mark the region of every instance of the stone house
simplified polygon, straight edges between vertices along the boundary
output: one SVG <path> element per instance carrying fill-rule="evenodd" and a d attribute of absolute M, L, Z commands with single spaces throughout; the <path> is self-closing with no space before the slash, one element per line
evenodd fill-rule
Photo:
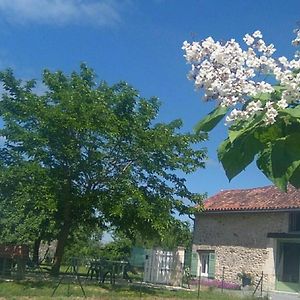
<path fill-rule="evenodd" d="M 243 272 L 250 274 L 254 282 L 258 281 L 263 271 L 264 276 L 263 283 L 265 290 L 300 291 L 300 191 L 290 186 L 287 193 L 282 192 L 274 186 L 268 186 L 260 188 L 222 191 L 206 200 L 204 204 L 204 211 L 195 215 L 194 234 L 192 254 L 192 275 L 220 279 L 224 270 L 225 282 L 241 283 L 241 279 L 236 275 Z"/>

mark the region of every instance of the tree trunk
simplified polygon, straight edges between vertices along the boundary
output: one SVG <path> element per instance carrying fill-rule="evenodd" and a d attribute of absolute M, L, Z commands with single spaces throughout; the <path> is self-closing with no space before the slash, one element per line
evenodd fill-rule
<path fill-rule="evenodd" d="M 36 265 L 40 264 L 39 263 L 39 251 L 41 240 L 41 238 L 37 238 L 34 242 L 33 253 L 33 263 Z"/>
<path fill-rule="evenodd" d="M 51 274 L 54 276 L 58 276 L 59 274 L 61 264 L 67 240 L 69 236 L 71 225 L 71 206 L 72 200 L 71 202 L 72 197 L 71 188 L 71 178 L 70 178 L 68 170 L 66 170 L 65 175 L 66 180 L 66 184 L 64 190 L 64 195 L 62 199 L 63 201 L 62 221 L 63 223 L 60 229 L 58 236 L 56 250 L 54 256 L 54 260 L 53 265 L 51 270 Z"/>
<path fill-rule="evenodd" d="M 54 257 L 54 262 L 51 270 L 51 274 L 54 276 L 58 276 L 64 252 L 65 245 L 69 235 L 70 229 L 70 225 L 69 221 L 66 220 L 63 225 L 59 233 L 57 243 L 56 249 Z"/>
<path fill-rule="evenodd" d="M 64 205 L 63 210 L 63 223 L 61 227 L 60 231 L 58 235 L 56 250 L 55 252 L 53 265 L 51 270 L 51 274 L 54 276 L 58 276 L 64 252 L 64 249 L 66 245 L 67 240 L 69 236 L 71 225 L 71 182 L 69 179 L 65 189 Z"/>

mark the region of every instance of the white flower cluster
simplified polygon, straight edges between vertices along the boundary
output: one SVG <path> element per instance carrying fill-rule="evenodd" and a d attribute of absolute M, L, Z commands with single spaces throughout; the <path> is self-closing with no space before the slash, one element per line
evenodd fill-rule
<path fill-rule="evenodd" d="M 290 61 L 285 56 L 275 60 L 272 56 L 276 50 L 273 44 L 268 45 L 264 42 L 261 32 L 257 30 L 252 35 L 246 34 L 243 40 L 248 47 L 245 51 L 241 47 L 234 39 L 223 43 L 214 40 L 210 37 L 202 41 L 189 43 L 185 41 L 182 48 L 185 52 L 184 56 L 192 68 L 188 75 L 189 80 L 194 80 L 196 89 L 204 89 L 206 100 L 219 100 L 221 105 L 234 108 L 226 118 L 226 122 L 233 122 L 237 120 L 245 120 L 257 114 L 264 113 L 264 119 L 266 124 L 273 124 L 276 120 L 278 110 L 286 108 L 292 102 L 299 100 L 300 92 L 300 73 L 295 72 L 300 69 L 300 63 L 299 56 Z M 271 84 L 259 79 L 269 74 L 273 74 L 280 85 L 284 87 L 282 98 L 278 101 L 271 100 L 265 103 L 259 100 L 254 100 L 263 93 L 271 93 L 275 90 Z M 297 37 L 293 42 L 294 45 L 300 45 L 300 30 L 297 30 Z M 244 109 L 237 108 L 253 97 Z"/>

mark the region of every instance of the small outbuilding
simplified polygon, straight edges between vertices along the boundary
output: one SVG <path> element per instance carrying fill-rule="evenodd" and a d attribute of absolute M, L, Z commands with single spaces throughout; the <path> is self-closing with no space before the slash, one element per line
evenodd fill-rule
<path fill-rule="evenodd" d="M 263 271 L 263 285 L 265 290 L 300 291 L 300 191 L 290 186 L 286 194 L 273 186 L 259 188 L 222 191 L 204 201 L 204 211 L 196 214 L 195 218 L 192 260 L 192 270 L 194 275 L 221 280 L 223 271 L 226 282 L 241 283 L 241 275 L 249 276 L 253 283 L 257 282 Z"/>

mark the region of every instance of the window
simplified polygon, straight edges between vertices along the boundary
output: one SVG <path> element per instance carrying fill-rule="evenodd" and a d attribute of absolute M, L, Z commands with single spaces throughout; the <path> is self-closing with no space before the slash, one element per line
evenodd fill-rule
<path fill-rule="evenodd" d="M 300 233 L 300 212 L 292 212 L 294 213 L 290 213 L 289 220 L 289 232 L 297 232 L 299 231 Z"/>
<path fill-rule="evenodd" d="M 209 259 L 209 253 L 200 253 L 201 270 L 201 276 L 206 277 L 208 277 Z"/>
<path fill-rule="evenodd" d="M 215 252 L 213 251 L 199 251 L 200 264 L 201 268 L 201 276 L 203 277 L 214 278 L 215 274 Z"/>
<path fill-rule="evenodd" d="M 194 276 L 200 276 L 204 277 L 213 278 L 215 277 L 215 264 L 216 256 L 214 251 L 208 250 L 199 250 L 197 251 L 193 251 L 191 257 L 191 275 Z"/>

